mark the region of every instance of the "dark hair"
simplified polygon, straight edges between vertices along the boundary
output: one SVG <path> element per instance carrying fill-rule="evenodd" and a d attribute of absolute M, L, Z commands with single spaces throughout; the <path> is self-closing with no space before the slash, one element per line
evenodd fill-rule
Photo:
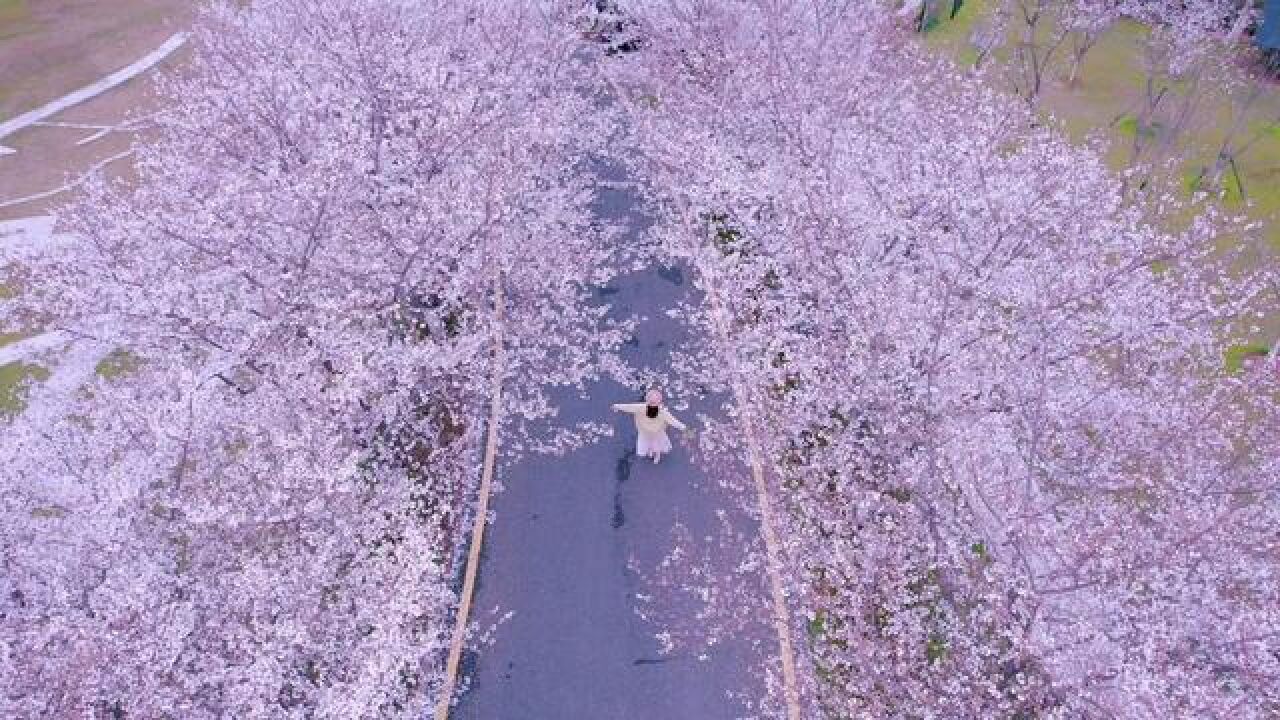
<path fill-rule="evenodd" d="M 646 406 L 646 413 L 647 417 L 651 418 L 655 418 L 659 416 L 660 406 Z"/>

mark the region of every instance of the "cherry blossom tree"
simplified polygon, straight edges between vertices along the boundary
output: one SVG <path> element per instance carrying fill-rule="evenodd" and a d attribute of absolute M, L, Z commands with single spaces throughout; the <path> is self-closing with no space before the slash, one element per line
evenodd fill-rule
<path fill-rule="evenodd" d="M 1120 0 L 1080 0 L 1071 4 L 1065 9 L 1063 22 L 1068 31 L 1068 39 L 1070 54 L 1070 67 L 1067 78 L 1067 84 L 1073 87 L 1078 84 L 1080 70 L 1087 55 L 1121 15 L 1122 7 Z"/>
<path fill-rule="evenodd" d="M 1016 93 L 1036 107 L 1048 83 L 1061 77 L 1068 87 L 1077 86 L 1086 56 L 1121 18 L 1141 22 L 1151 31 L 1141 35 L 1139 50 L 1149 82 L 1148 104 L 1176 103 L 1166 96 L 1174 90 L 1164 79 L 1190 83 L 1187 90 L 1195 91 L 1195 81 L 1217 62 L 1239 51 L 1231 46 L 1247 28 L 1253 16 L 1252 8 L 1238 0 L 1207 0 L 1191 3 L 1174 0 L 1002 0 L 992 6 L 978 22 L 971 40 L 979 51 L 979 63 L 998 48 L 1006 51 L 1007 57 L 999 77 Z M 1198 100 L 1199 94 L 1192 92 L 1184 94 Z"/>
<path fill-rule="evenodd" d="M 1213 40 L 1220 35 L 1233 3 L 1228 0 L 1211 0 L 1203 3 L 1134 2 L 1126 7 L 1127 14 L 1149 26 L 1150 32 L 1142 43 L 1141 54 L 1145 88 L 1141 104 L 1135 113 L 1137 127 L 1134 134 L 1131 164 L 1159 164 L 1196 117 L 1197 106 L 1203 101 L 1202 83 L 1212 82 L 1210 75 L 1223 56 Z"/>
<path fill-rule="evenodd" d="M 498 373 L 504 385 L 504 447 L 534 447 L 526 424 L 554 413 L 539 387 L 578 383 L 615 368 L 607 355 L 622 333 L 605 325 L 589 290 L 612 272 L 607 234 L 590 222 L 591 187 L 583 160 L 609 133 L 610 117 L 584 90 L 578 38 L 564 9 L 546 2 L 261 0 L 215 4 L 198 19 L 190 61 L 160 84 L 165 106 L 153 136 L 137 149 L 136 183 L 91 182 L 83 198 L 60 215 L 75 240 L 23 255 L 26 290 L 0 312 L 4 326 L 54 332 L 113 349 L 128 373 L 84 385 L 57 406 L 27 413 L 4 428 L 0 456 L 3 499 L 1 713 L 7 717 L 420 717 L 434 699 L 454 595 L 455 549 L 476 482 L 491 377 Z M 562 446 L 591 433 L 569 428 L 541 445 Z M 496 342 L 504 347 L 505 365 L 494 366 Z"/>
<path fill-rule="evenodd" d="M 1010 0 L 999 10 L 1012 18 L 1009 24 L 1017 37 L 1012 40 L 1011 79 L 1015 91 L 1033 105 L 1038 101 L 1050 73 L 1062 56 L 1064 48 L 1071 47 L 1073 63 L 1081 62 L 1090 44 L 1089 34 L 1097 31 L 1096 26 L 1106 22 L 1106 16 L 1098 17 L 1091 7 L 1076 4 L 1070 0 Z M 1069 45 L 1068 41 L 1074 34 L 1077 41 Z M 1080 60 L 1075 59 L 1078 50 Z"/>
<path fill-rule="evenodd" d="M 655 233 L 668 260 L 689 263 L 706 300 L 683 313 L 709 342 L 683 361 L 713 387 L 741 386 L 756 437 L 771 458 L 771 480 L 783 506 L 791 598 L 806 619 L 809 648 L 805 697 L 811 712 L 838 717 L 1267 717 L 1280 709 L 1280 548 L 1275 531 L 1280 515 L 1280 385 L 1273 376 L 1247 380 L 1222 374 L 1222 349 L 1231 330 L 1259 322 L 1255 307 L 1276 302 L 1273 269 L 1249 267 L 1215 241 L 1240 225 L 1204 210 L 1178 232 L 1153 226 L 1151 218 L 1187 210 L 1173 193 L 1130 197 L 1096 154 L 1035 125 L 1026 107 L 954 77 L 900 42 L 877 4 L 685 1 L 630 4 L 647 49 L 607 66 L 629 110 L 642 173 L 663 215 Z M 732 431 L 708 432 L 719 443 L 735 443 Z"/>

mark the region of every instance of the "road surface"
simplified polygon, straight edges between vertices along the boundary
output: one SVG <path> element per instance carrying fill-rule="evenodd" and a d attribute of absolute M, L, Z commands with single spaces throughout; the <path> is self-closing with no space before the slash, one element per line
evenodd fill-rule
<path fill-rule="evenodd" d="M 758 676 L 758 646 L 768 650 L 765 624 L 709 646 L 694 644 L 664 655 L 656 635 L 665 629 L 639 617 L 640 596 L 651 596 L 651 613 L 696 627 L 702 605 L 695 594 L 668 591 L 644 581 L 671 548 L 673 529 L 681 523 L 695 539 L 718 535 L 717 510 L 728 512 L 738 530 L 753 538 L 755 529 L 721 488 L 691 462 L 689 444 L 677 441 L 675 451 L 658 465 L 635 457 L 632 417 L 610 411 L 610 403 L 638 401 L 641 390 L 602 381 L 583 399 L 568 391 L 558 396 L 563 421 L 613 419 L 615 436 L 562 457 L 528 456 L 498 471 L 504 490 L 493 498 L 495 519 L 488 531 L 479 572 L 475 619 L 482 628 L 509 611 L 515 614 L 497 627 L 492 643 L 469 655 L 469 685 L 452 717 L 463 720 L 719 720 L 754 716 L 748 708 L 764 694 Z M 615 315 L 645 317 L 623 355 L 635 368 L 665 371 L 671 347 L 691 341 L 680 324 L 663 313 L 691 291 L 679 269 L 653 268 L 618 278 L 604 293 Z M 630 221 L 624 242 L 639 243 L 643 221 L 628 190 L 605 190 L 596 210 L 605 222 Z M 696 422 L 696 413 L 714 410 L 708 399 L 690 399 L 690 408 L 673 412 L 685 422 Z M 724 569 L 740 560 L 747 549 L 730 547 L 718 554 Z"/>

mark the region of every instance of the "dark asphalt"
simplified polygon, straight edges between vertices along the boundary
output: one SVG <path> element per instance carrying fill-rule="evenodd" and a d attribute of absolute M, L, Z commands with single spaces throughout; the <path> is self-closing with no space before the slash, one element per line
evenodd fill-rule
<path fill-rule="evenodd" d="M 467 663 L 469 687 L 452 716 L 461 720 L 707 720 L 753 717 L 745 703 L 757 701 L 763 692 L 750 636 L 764 637 L 760 632 L 740 631 L 709 647 L 679 648 L 665 657 L 654 634 L 663 629 L 637 615 L 638 595 L 651 595 L 653 613 L 696 626 L 700 603 L 688 594 L 653 587 L 635 572 L 649 574 L 671 547 L 673 528 L 680 522 L 696 539 L 716 534 L 718 508 L 729 512 L 740 532 L 754 532 L 720 487 L 691 463 L 689 446 L 672 431 L 676 450 L 658 465 L 634 457 L 634 430 L 630 416 L 610 411 L 611 402 L 638 401 L 640 390 L 602 381 L 585 400 L 570 390 L 557 396 L 564 421 L 613 419 L 615 436 L 562 457 L 530 456 L 498 469 L 504 490 L 493 498 L 494 520 L 487 532 L 473 618 L 482 630 L 508 611 L 513 613 Z M 691 291 L 677 269 L 653 268 L 616 279 L 601 295 L 618 317 L 645 317 L 623 355 L 634 368 L 666 372 L 671 347 L 689 340 L 680 324 L 663 313 Z M 597 208 L 607 222 L 630 221 L 624 242 L 641 243 L 636 205 L 628 191 L 605 190 Z M 695 425 L 697 413 L 711 410 L 710 400 L 689 399 L 692 408 L 673 411 L 680 419 Z M 742 557 L 733 546 L 718 554 L 727 567 Z"/>

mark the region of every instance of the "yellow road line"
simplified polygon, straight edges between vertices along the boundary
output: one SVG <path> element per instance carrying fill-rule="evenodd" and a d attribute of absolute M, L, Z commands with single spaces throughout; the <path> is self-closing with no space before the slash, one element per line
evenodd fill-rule
<path fill-rule="evenodd" d="M 485 528 L 496 454 L 498 429 L 501 407 L 502 376 L 504 372 L 505 354 L 503 343 L 504 297 L 500 278 L 495 283 L 494 295 L 495 307 L 494 354 L 495 362 L 491 390 L 491 409 L 477 510 L 474 521 L 462 592 L 446 667 L 445 683 L 435 711 L 435 720 L 447 720 L 457 680 L 458 668 L 464 643 Z"/>
<path fill-rule="evenodd" d="M 790 617 L 783 583 L 779 547 L 771 509 L 772 505 L 764 473 L 761 449 L 755 436 L 746 389 L 736 371 L 736 356 L 731 353 L 730 357 L 734 367 L 733 390 L 741 432 L 747 443 L 751 469 L 755 485 L 760 516 L 761 532 L 765 543 L 769 581 L 772 598 L 774 627 L 778 638 L 788 720 L 801 720 L 801 709 L 791 631 Z M 710 291 L 714 322 L 723 348 L 728 346 L 728 322 L 727 315 L 720 300 L 718 287 Z"/>

